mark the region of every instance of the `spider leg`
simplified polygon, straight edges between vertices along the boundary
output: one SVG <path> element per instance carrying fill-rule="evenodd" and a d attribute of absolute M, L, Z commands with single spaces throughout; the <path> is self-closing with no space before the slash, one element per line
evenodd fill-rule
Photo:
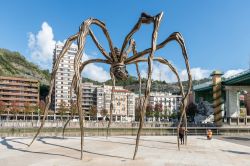
<path fill-rule="evenodd" d="M 182 51 L 182 53 L 185 59 L 188 59 L 187 53 L 183 37 L 182 37 L 181 33 L 177 32 L 172 33 L 168 38 L 167 38 L 162 42 L 156 46 L 156 50 L 158 50 L 164 47 L 170 42 L 174 40 L 178 42 L 178 43 L 181 47 Z M 150 53 L 152 48 L 148 48 L 144 50 L 140 52 L 139 52 L 135 55 L 126 59 L 125 62 L 125 63 L 129 63 L 136 59 L 140 58 L 149 53 Z"/>
<path fill-rule="evenodd" d="M 135 62 L 137 74 L 138 75 L 139 87 L 139 104 L 140 114 L 139 121 L 143 121 L 144 115 L 146 113 L 142 113 L 143 109 L 142 110 L 142 105 L 141 90 L 141 75 L 139 69 L 138 62 Z M 131 38 L 130 46 L 133 52 L 133 55 L 136 55 L 137 54 L 136 47 L 136 42 L 132 39 Z M 145 61 L 147 61 L 146 58 Z"/>
<path fill-rule="evenodd" d="M 174 32 L 165 40 L 161 43 L 156 46 L 156 48 L 157 50 L 162 48 L 171 41 L 175 40 L 176 41 L 177 41 L 180 46 L 182 50 L 182 54 L 184 58 L 187 71 L 188 75 L 188 90 L 185 95 L 184 99 L 186 99 L 191 90 L 192 83 L 192 79 L 191 74 L 189 62 L 187 53 L 184 40 L 182 36 L 179 32 Z M 151 52 L 152 50 L 152 48 L 148 48 L 141 52 L 140 52 L 133 56 L 126 59 L 125 62 L 125 63 L 129 63 Z M 181 110 L 183 110 L 181 114 L 180 120 L 178 125 L 177 127 L 179 128 L 182 122 L 184 116 L 185 125 L 185 129 L 187 129 L 187 124 L 186 113 L 185 111 L 187 103 L 185 102 L 184 102 Z M 187 137 L 186 134 L 185 137 Z M 185 140 L 187 140 L 186 138 Z M 186 145 L 186 142 L 185 143 Z"/>
<path fill-rule="evenodd" d="M 64 136 L 65 130 L 68 124 L 72 118 L 73 118 L 74 114 L 71 109 L 71 115 L 69 119 L 68 119 L 64 125 L 63 129 L 63 133 L 62 134 L 64 140 Z"/>
<path fill-rule="evenodd" d="M 155 16 L 151 16 L 145 13 L 142 13 L 139 19 L 135 25 L 132 29 L 127 35 L 124 40 L 121 50 L 120 55 L 123 55 L 125 49 L 133 34 L 139 30 L 141 26 L 141 24 L 147 24 L 154 23 L 156 18 L 161 18 L 163 16 L 163 12 L 159 13 L 159 14 Z"/>
<path fill-rule="evenodd" d="M 186 117 L 186 113 L 185 111 L 187 99 L 186 95 L 187 96 L 184 92 L 184 89 L 178 73 L 177 70 L 168 60 L 161 57 L 157 57 L 152 60 L 157 61 L 163 64 L 168 66 L 175 75 L 177 79 L 180 90 L 180 91 L 182 98 L 181 108 L 180 109 L 183 114 L 184 112 L 184 118 Z M 140 62 L 145 62 L 148 60 L 145 58 L 141 58 L 136 60 L 135 60 L 131 63 L 135 63 L 136 64 Z M 178 148 L 180 151 L 179 140 L 179 135 L 177 134 L 177 137 Z M 177 133 L 178 133 L 179 133 L 179 126 L 177 129 Z M 187 126 L 184 127 L 186 128 L 185 131 L 187 128 Z M 187 123 L 185 122 L 186 124 L 184 125 L 187 125 Z"/>
<path fill-rule="evenodd" d="M 148 57 L 148 77 L 146 86 L 145 95 L 142 107 L 143 113 L 145 112 L 148 101 L 148 98 L 150 93 L 151 85 L 152 71 L 152 67 L 153 63 L 154 53 L 156 49 L 156 43 L 158 35 L 158 31 L 160 23 L 163 13 L 162 13 L 154 17 L 154 27 L 152 35 L 151 46 L 152 48 L 150 53 Z M 133 160 L 135 159 L 138 148 L 140 137 L 143 125 L 143 121 L 140 121 L 139 128 L 137 133 L 136 144 L 134 153 Z"/>
<path fill-rule="evenodd" d="M 111 38 L 107 29 L 105 23 L 104 23 L 101 21 L 97 19 L 92 19 L 92 23 L 100 27 L 102 30 L 108 41 L 110 50 L 111 52 L 112 59 L 116 60 L 117 62 L 117 59 L 113 45 Z M 90 34 L 91 36 L 91 32 L 90 30 Z"/>
<path fill-rule="evenodd" d="M 106 58 L 111 61 L 112 61 L 111 57 L 110 57 L 103 47 L 101 46 L 94 34 L 92 30 L 90 29 L 89 28 L 89 32 L 92 39 L 99 50 L 104 56 Z"/>
<path fill-rule="evenodd" d="M 82 74 L 82 72 L 86 65 L 93 63 L 101 63 L 110 64 L 110 61 L 109 60 L 97 59 L 92 59 L 85 61 L 80 64 L 79 73 L 80 71 L 79 76 L 81 72 Z M 75 91 L 76 91 L 77 86 L 76 85 L 77 79 L 76 72 L 73 77 L 71 86 L 70 91 L 70 93 L 71 95 L 74 87 Z M 84 112 L 81 114 L 85 115 L 85 111 L 84 108 L 82 111 Z"/>
<path fill-rule="evenodd" d="M 44 123 L 48 114 L 48 110 L 51 103 L 51 97 L 54 86 L 55 76 L 57 72 L 59 65 L 60 62 L 64 55 L 67 51 L 73 42 L 73 41 L 77 39 L 78 35 L 78 33 L 74 35 L 70 37 L 69 37 L 65 44 L 63 48 L 54 65 L 53 71 L 52 72 L 50 84 L 50 88 L 49 93 L 46 98 L 45 108 L 43 118 L 40 126 L 36 134 L 31 142 L 28 146 L 31 146 L 32 144 L 39 134 L 41 130 L 44 125 Z"/>
<path fill-rule="evenodd" d="M 110 74 L 112 81 L 112 86 L 111 95 L 110 110 L 110 118 L 108 123 L 107 130 L 106 138 L 108 138 L 108 137 L 110 133 L 109 132 L 110 126 L 112 122 L 113 105 L 114 96 L 115 86 L 115 81 L 116 83 L 115 77 L 111 69 L 110 70 Z"/>
<path fill-rule="evenodd" d="M 84 49 L 86 41 L 86 38 L 89 33 L 89 28 L 91 24 L 95 24 L 99 26 L 105 27 L 99 20 L 90 18 L 91 19 L 88 19 L 82 23 L 79 29 L 79 33 L 77 41 L 78 46 L 78 50 L 75 57 L 74 62 L 74 68 L 75 82 L 75 91 L 77 98 L 77 108 L 79 115 L 79 121 L 81 132 L 81 158 L 82 160 L 83 152 L 84 132 L 84 120 L 85 120 L 82 108 L 82 83 L 80 73 L 81 60 L 83 55 L 82 53 Z M 107 35 L 107 32 L 105 28 L 104 31 Z M 112 42 L 111 45 L 110 47 L 112 47 Z"/>
<path fill-rule="evenodd" d="M 73 108 L 75 104 L 74 103 L 72 99 L 72 91 L 70 91 L 71 105 L 71 115 L 70 116 L 64 125 L 63 129 L 63 133 L 62 134 L 64 140 L 64 136 L 65 130 L 67 126 L 70 121 L 74 116 L 75 113 L 73 112 L 74 110 L 74 108 Z"/>

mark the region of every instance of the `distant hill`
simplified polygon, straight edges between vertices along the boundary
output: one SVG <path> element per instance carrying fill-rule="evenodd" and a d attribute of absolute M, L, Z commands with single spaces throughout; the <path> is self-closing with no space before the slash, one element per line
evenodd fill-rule
<path fill-rule="evenodd" d="M 179 93 L 179 87 L 177 82 L 172 83 L 168 83 L 164 81 L 153 80 L 152 82 L 151 91 L 159 91 L 175 93 Z M 140 92 L 139 91 L 139 86 L 138 79 L 135 77 L 131 76 L 125 81 L 118 81 L 117 80 L 116 85 L 120 86 L 124 86 L 124 88 L 136 93 Z M 211 79 L 205 78 L 204 79 L 198 80 L 193 80 L 193 85 L 195 85 L 203 83 L 208 81 Z M 144 78 L 143 80 L 142 78 L 142 90 L 143 92 L 146 88 L 146 81 L 148 81 Z M 188 85 L 188 81 L 183 81 L 182 83 L 185 91 L 186 90 L 187 90 Z M 103 82 L 107 85 L 112 85 L 112 81 L 111 80 L 107 80 L 109 81 Z"/>
<path fill-rule="evenodd" d="M 27 61 L 25 57 L 24 56 L 17 52 L 10 51 L 6 49 L 0 49 L 0 76 L 12 76 L 28 78 L 36 79 L 40 81 L 40 96 L 43 100 L 44 99 L 48 92 L 49 86 L 48 87 L 51 74 L 48 70 L 41 70 L 38 66 L 31 62 Z M 151 90 L 154 91 L 162 91 L 166 92 L 177 93 L 179 92 L 179 88 L 177 83 L 168 83 L 164 81 L 161 81 L 153 80 Z M 124 86 L 124 88 L 136 93 L 138 93 L 139 89 L 139 85 L 137 77 L 131 76 L 125 81 L 117 81 L 116 84 L 118 86 Z M 108 85 L 112 85 L 112 81 L 108 80 L 104 82 L 100 82 L 92 80 L 87 78 L 82 78 L 83 82 L 92 82 L 93 84 L 100 85 L 104 84 Z M 209 81 L 210 79 L 206 78 L 205 79 L 199 80 L 195 80 L 193 81 L 193 85 L 195 85 Z M 146 79 L 142 79 L 142 91 L 144 91 L 146 87 Z M 188 83 L 187 81 L 183 81 L 183 85 L 185 90 L 187 89 Z"/>
<path fill-rule="evenodd" d="M 36 65 L 30 62 L 28 62 L 24 56 L 17 52 L 13 52 L 6 49 L 0 49 L 0 76 L 14 76 L 19 77 L 30 78 L 39 80 L 41 84 L 48 85 L 49 83 L 50 75 L 49 70 L 42 70 Z"/>

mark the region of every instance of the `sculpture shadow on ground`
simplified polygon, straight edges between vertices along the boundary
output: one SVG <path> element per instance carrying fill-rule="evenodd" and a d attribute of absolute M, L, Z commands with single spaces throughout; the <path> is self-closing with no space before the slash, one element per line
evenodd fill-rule
<path fill-rule="evenodd" d="M 250 155 L 250 152 L 234 151 L 235 150 L 220 150 L 224 152 L 228 152 L 232 153 L 237 154 Z"/>
<path fill-rule="evenodd" d="M 134 143 L 122 142 L 118 141 L 114 141 L 108 140 L 106 138 L 104 139 L 91 139 L 91 141 L 103 142 L 107 142 L 116 144 L 120 144 L 134 146 Z M 172 148 L 172 149 L 171 148 L 167 148 L 152 146 L 142 145 L 138 145 L 141 147 L 156 149 L 162 149 L 173 150 L 176 151 L 176 148 Z M 147 140 L 142 139 L 140 140 L 147 142 L 145 141 L 150 141 L 152 140 Z M 159 143 L 165 143 L 167 142 L 163 142 L 159 141 Z M 127 138 L 130 139 L 135 140 L 134 138 Z M 123 138 L 121 137 L 116 137 L 119 138 Z M 158 141 L 154 141 L 152 142 L 156 142 Z M 126 140 L 126 137 L 124 137 L 125 138 Z M 176 143 L 171 143 L 174 144 Z M 114 138 L 113 136 L 112 138 Z"/>
<path fill-rule="evenodd" d="M 72 148 L 67 146 L 55 144 L 54 143 L 50 143 L 47 141 L 45 141 L 43 137 L 39 137 L 38 140 L 39 141 L 43 143 L 43 144 L 47 144 L 48 145 L 60 147 L 72 150 L 79 151 L 80 153 L 80 149 Z M 118 158 L 129 160 L 130 160 L 132 159 L 128 158 L 122 156 L 118 156 L 105 154 L 94 152 L 92 152 L 87 150 L 83 150 L 85 153 L 94 154 L 96 155 L 109 157 Z"/>
<path fill-rule="evenodd" d="M 223 139 L 235 140 L 244 141 L 250 141 L 250 138 L 242 137 L 223 137 Z"/>
<path fill-rule="evenodd" d="M 164 143 L 171 144 L 175 144 L 175 145 L 177 144 L 173 142 L 163 141 L 151 140 L 145 139 L 139 139 L 143 141 L 153 142 Z M 112 138 L 118 138 L 129 139 L 136 140 L 136 138 L 132 138 L 119 136 L 112 136 Z"/>
<path fill-rule="evenodd" d="M 14 140 L 16 139 L 20 139 L 18 138 L 11 138 L 7 139 L 6 137 L 2 137 L 2 141 L 1 139 L 0 144 L 2 144 L 2 145 L 7 147 L 8 149 L 22 152 L 27 153 L 32 153 L 36 154 L 49 155 L 57 156 L 66 157 L 74 159 L 79 159 L 79 158 L 66 155 L 57 153 L 51 153 L 38 151 L 34 151 L 25 149 L 17 148 L 10 144 L 9 142 L 13 142 L 26 145 L 28 144 L 18 141 Z"/>

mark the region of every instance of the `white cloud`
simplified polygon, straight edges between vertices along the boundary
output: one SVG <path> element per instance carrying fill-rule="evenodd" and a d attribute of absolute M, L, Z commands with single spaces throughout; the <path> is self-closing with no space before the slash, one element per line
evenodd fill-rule
<path fill-rule="evenodd" d="M 238 69 L 234 70 L 230 70 L 226 71 L 224 75 L 222 76 L 226 78 L 227 78 L 237 74 L 244 71 L 243 69 Z"/>
<path fill-rule="evenodd" d="M 199 80 L 204 78 L 208 78 L 210 75 L 212 71 L 211 70 L 203 69 L 199 67 L 195 68 L 191 68 L 191 73 L 193 81 L 195 78 L 195 80 Z M 180 74 L 181 81 L 182 80 L 187 80 L 188 78 L 187 72 L 186 70 L 182 70 Z"/>
<path fill-rule="evenodd" d="M 153 63 L 153 69 L 152 78 L 155 80 L 159 80 L 163 81 L 163 80 L 167 82 L 175 82 L 177 81 L 176 77 L 172 71 L 165 65 L 157 63 Z M 197 68 L 191 68 L 191 71 L 192 79 L 200 79 L 208 77 L 211 72 L 211 70 L 209 70 L 203 69 L 199 67 Z M 179 75 L 181 80 L 183 81 L 188 79 L 187 73 L 186 69 L 180 70 L 177 69 Z M 145 69 L 144 68 L 141 72 L 142 77 L 146 78 L 147 74 L 147 70 Z"/>
<path fill-rule="evenodd" d="M 103 68 L 102 67 L 92 63 L 92 64 L 87 65 L 83 71 L 82 75 L 84 76 L 82 77 L 86 77 L 91 79 L 94 80 L 101 82 L 103 82 L 111 78 L 110 77 L 110 76 L 108 72 Z M 84 53 L 83 56 L 82 60 L 85 61 L 89 59 L 91 59 L 91 57 Z"/>
<path fill-rule="evenodd" d="M 43 68 L 51 68 L 52 61 L 53 51 L 54 50 L 56 41 L 54 39 L 53 31 L 51 26 L 46 22 L 43 22 L 41 28 L 41 30 L 36 34 L 34 34 L 30 32 L 28 35 L 28 45 L 31 56 L 31 60 L 39 65 Z"/>
<path fill-rule="evenodd" d="M 30 55 L 30 60 L 45 69 L 50 69 L 51 71 L 52 63 L 53 52 L 56 43 L 60 44 L 64 44 L 66 40 L 62 41 L 64 42 L 58 41 L 56 42 L 54 39 L 53 29 L 52 28 L 47 22 L 43 22 L 41 28 L 37 34 L 32 33 L 28 33 L 28 46 L 31 56 Z M 106 81 L 106 80 L 110 79 L 109 72 L 105 71 L 106 70 L 102 67 L 96 64 L 91 64 L 87 65 L 83 72 L 84 77 L 85 77 L 98 81 Z M 91 57 L 85 54 L 83 54 L 83 61 L 90 59 Z M 71 45 L 75 45 L 74 43 Z"/>

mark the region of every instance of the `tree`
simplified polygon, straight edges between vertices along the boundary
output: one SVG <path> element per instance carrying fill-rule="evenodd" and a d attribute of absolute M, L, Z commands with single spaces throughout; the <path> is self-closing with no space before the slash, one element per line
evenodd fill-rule
<path fill-rule="evenodd" d="M 190 119 L 192 121 L 194 121 L 194 117 L 196 114 L 197 112 L 198 114 L 198 110 L 197 105 L 192 102 L 193 103 L 190 103 L 187 107 L 186 111 L 187 115 Z"/>
<path fill-rule="evenodd" d="M 75 101 L 71 102 L 71 103 L 70 107 L 72 116 L 77 115 L 78 115 L 77 109 L 77 105 L 76 101 Z"/>
<path fill-rule="evenodd" d="M 11 114 L 13 114 L 14 115 L 16 120 L 17 120 L 17 116 L 19 109 L 18 110 L 18 105 L 16 101 L 12 101 L 14 102 L 11 102 L 10 110 Z"/>
<path fill-rule="evenodd" d="M 153 112 L 154 108 L 152 105 L 147 105 L 146 110 L 146 118 L 149 118 L 153 116 Z"/>
<path fill-rule="evenodd" d="M 104 108 L 100 111 L 101 116 L 104 118 L 106 115 L 107 117 L 108 111 L 108 110 Z"/>
<path fill-rule="evenodd" d="M 97 113 L 97 109 L 95 105 L 92 105 L 90 108 L 89 113 L 92 118 L 93 116 L 93 119 L 96 119 Z"/>
<path fill-rule="evenodd" d="M 157 120 L 159 120 L 162 114 L 163 110 L 163 108 L 161 107 L 163 107 L 161 103 L 156 103 L 155 106 L 154 111 L 154 115 Z"/>
<path fill-rule="evenodd" d="M 37 113 L 39 117 L 40 120 L 40 115 L 43 115 L 45 110 L 45 102 L 42 100 L 40 100 L 39 105 L 39 110 L 38 108 Z"/>
<path fill-rule="evenodd" d="M 31 110 L 32 116 L 32 121 L 33 119 L 34 112 L 36 114 L 38 114 L 38 112 L 40 109 L 39 108 L 39 104 L 36 103 L 32 108 L 32 112 Z"/>
<path fill-rule="evenodd" d="M 165 119 L 169 119 L 171 115 L 171 110 L 167 108 L 164 110 L 164 117 Z"/>
<path fill-rule="evenodd" d="M 5 110 L 6 112 L 6 107 L 5 102 L 1 101 L 0 102 L 0 121 L 1 119 L 1 115 L 4 114 Z"/>
<path fill-rule="evenodd" d="M 135 121 L 139 121 L 140 115 L 141 110 L 139 106 L 138 105 L 135 109 Z"/>
<path fill-rule="evenodd" d="M 31 107 L 29 102 L 25 102 L 24 105 L 24 111 L 23 109 L 24 117 L 24 121 L 26 118 L 25 119 L 26 115 L 32 112 L 32 107 Z"/>
<path fill-rule="evenodd" d="M 60 114 L 61 118 L 61 121 L 63 119 L 63 115 L 65 115 L 68 110 L 67 105 L 66 107 L 66 102 L 62 100 L 59 105 L 58 112 Z"/>

